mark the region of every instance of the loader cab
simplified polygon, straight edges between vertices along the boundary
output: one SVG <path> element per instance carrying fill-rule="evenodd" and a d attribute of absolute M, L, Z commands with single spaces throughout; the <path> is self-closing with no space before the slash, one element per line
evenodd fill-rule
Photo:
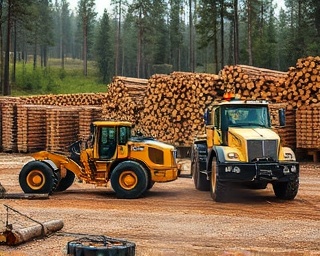
<path fill-rule="evenodd" d="M 131 123 L 127 122 L 120 122 L 102 121 L 92 123 L 94 126 L 94 136 L 95 140 L 94 145 L 94 158 L 104 160 L 110 160 L 127 156 L 127 143 L 131 135 Z"/>

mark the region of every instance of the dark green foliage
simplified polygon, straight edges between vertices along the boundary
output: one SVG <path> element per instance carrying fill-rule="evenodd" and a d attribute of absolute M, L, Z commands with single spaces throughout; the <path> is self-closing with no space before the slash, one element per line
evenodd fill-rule
<path fill-rule="evenodd" d="M 100 73 L 103 83 L 106 83 L 111 81 L 113 70 L 114 65 L 113 64 L 113 52 L 112 47 L 110 43 L 110 32 L 109 17 L 107 11 L 105 11 L 100 22 L 98 26 L 95 47 L 96 59 Z"/>

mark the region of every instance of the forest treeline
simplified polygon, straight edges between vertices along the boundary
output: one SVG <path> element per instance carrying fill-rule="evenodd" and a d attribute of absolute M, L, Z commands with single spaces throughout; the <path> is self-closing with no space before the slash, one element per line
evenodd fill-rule
<path fill-rule="evenodd" d="M 1 86 L 3 95 L 11 95 L 11 85 L 16 80 L 16 63 L 32 63 L 34 69 L 45 69 L 50 58 L 59 59 L 62 71 L 68 59 L 82 59 L 83 76 L 88 76 L 88 60 L 96 63 L 102 82 L 109 83 L 114 75 L 142 78 L 147 78 L 156 73 L 169 73 L 173 71 L 207 72 L 216 73 L 226 65 L 244 64 L 284 71 L 296 63 L 298 58 L 320 54 L 320 0 L 285 0 L 285 9 L 277 8 L 276 0 L 111 0 L 110 9 L 104 10 L 103 15 L 97 16 L 95 0 L 79 0 L 76 10 L 71 10 L 68 0 L 0 0 L 0 49 L 2 53 L 0 58 Z"/>

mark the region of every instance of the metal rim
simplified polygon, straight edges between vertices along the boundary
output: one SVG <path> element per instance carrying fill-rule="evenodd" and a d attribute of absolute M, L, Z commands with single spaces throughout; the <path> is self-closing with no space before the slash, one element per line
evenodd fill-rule
<path fill-rule="evenodd" d="M 44 186 L 46 178 L 45 177 L 42 171 L 38 170 L 33 170 L 27 175 L 26 179 L 28 186 L 34 190 L 36 190 L 42 188 Z"/>
<path fill-rule="evenodd" d="M 138 183 L 138 178 L 135 172 L 131 170 L 126 170 L 121 173 L 119 177 L 119 183 L 122 188 L 126 190 L 130 190 L 136 187 Z"/>

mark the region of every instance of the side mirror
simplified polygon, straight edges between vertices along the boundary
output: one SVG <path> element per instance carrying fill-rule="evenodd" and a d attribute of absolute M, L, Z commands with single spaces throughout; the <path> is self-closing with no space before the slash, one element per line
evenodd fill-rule
<path fill-rule="evenodd" d="M 209 125 L 211 123 L 210 116 L 210 111 L 207 109 L 206 108 L 204 115 L 204 119 L 205 125 Z"/>
<path fill-rule="evenodd" d="M 279 109 L 279 122 L 280 126 L 283 126 L 281 127 L 285 126 L 286 122 L 285 111 L 285 109 Z"/>

